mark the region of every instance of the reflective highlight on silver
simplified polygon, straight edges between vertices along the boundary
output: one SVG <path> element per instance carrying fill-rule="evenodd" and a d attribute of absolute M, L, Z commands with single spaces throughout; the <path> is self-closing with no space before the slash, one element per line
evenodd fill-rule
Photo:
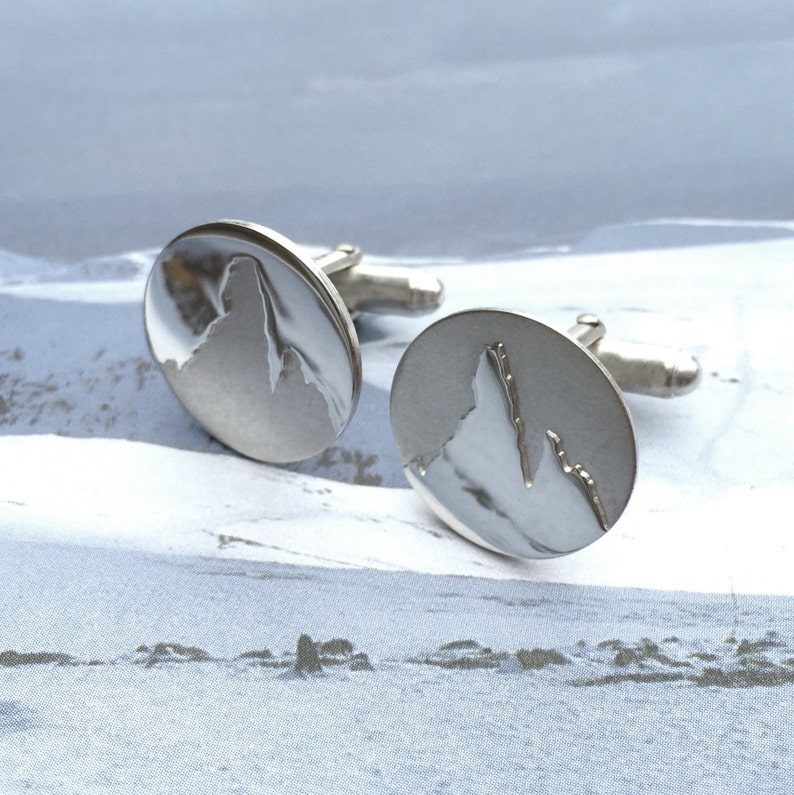
<path fill-rule="evenodd" d="M 532 486 L 533 478 L 529 465 L 525 435 L 525 424 L 521 415 L 518 395 L 505 346 L 501 341 L 493 345 L 486 346 L 486 350 L 492 361 L 503 388 L 508 406 L 509 417 L 515 429 L 517 438 L 517 444 L 524 483 L 527 488 Z"/>
<path fill-rule="evenodd" d="M 602 537 L 620 516 L 630 496 L 636 470 L 636 449 L 630 419 L 619 390 L 601 365 L 579 343 L 522 314 L 492 310 L 477 310 L 450 316 L 428 328 L 408 348 L 398 368 L 392 391 L 392 424 L 408 480 L 436 513 L 462 535 L 488 548 L 511 555 L 541 558 L 571 553 Z"/>
<path fill-rule="evenodd" d="M 198 422 L 223 443 L 252 458 L 278 463 L 300 460 L 320 452 L 335 441 L 353 414 L 360 386 L 360 362 L 355 332 L 340 297 L 317 265 L 285 238 L 265 228 L 239 222 L 218 222 L 192 229 L 172 241 L 158 257 L 148 281 L 144 305 L 147 335 L 152 352 L 177 396 Z"/>
<path fill-rule="evenodd" d="M 590 312 L 578 315 L 576 325 L 569 329 L 567 333 L 589 349 L 605 367 L 623 391 L 663 398 L 673 398 L 688 395 L 698 387 L 702 379 L 702 369 L 697 359 L 687 352 L 664 346 L 622 341 L 606 336 L 606 328 L 599 318 Z"/>
<path fill-rule="evenodd" d="M 582 510 L 588 502 L 581 488 L 583 480 L 569 475 L 574 471 L 552 446 L 552 458 L 557 458 L 560 466 L 544 464 L 550 456 L 542 456 L 537 472 L 530 469 L 525 438 L 525 423 L 518 410 L 518 396 L 515 379 L 510 372 L 504 343 L 484 346 L 472 385 L 474 405 L 461 419 L 453 436 L 426 462 L 420 458 L 407 466 L 407 474 L 413 485 L 437 502 L 456 501 L 444 510 L 451 511 L 453 527 L 465 516 L 468 529 L 476 527 L 479 535 L 492 547 L 500 550 L 506 536 L 523 534 L 521 518 L 537 511 L 536 505 L 568 505 L 568 518 L 575 516 L 577 523 L 591 529 L 594 518 L 600 521 L 599 513 Z M 562 553 L 554 545 L 529 535 L 525 539 L 535 553 L 546 556 Z M 517 488 L 521 484 L 524 494 Z"/>
<path fill-rule="evenodd" d="M 600 498 L 599 498 L 595 481 L 588 471 L 579 463 L 572 465 L 568 463 L 568 456 L 560 436 L 551 430 L 547 430 L 546 435 L 550 443 L 555 456 L 563 472 L 568 475 L 576 482 L 581 485 L 584 494 L 590 503 L 605 533 L 609 529 L 609 525 Z"/>
<path fill-rule="evenodd" d="M 532 475 L 529 464 L 525 436 L 525 425 L 520 412 L 518 396 L 504 344 L 498 342 L 492 345 L 485 346 L 478 371 L 484 366 L 489 364 L 502 387 L 508 411 L 509 418 L 512 423 L 516 433 L 516 445 L 518 450 L 520 466 L 525 486 L 529 488 L 532 484 Z M 420 456 L 415 459 L 413 463 L 418 474 L 424 477 L 427 471 L 427 466 L 441 454 L 444 448 L 436 452 L 426 461 L 424 457 Z M 476 381 L 471 385 L 475 395 L 475 404 L 461 419 L 461 424 L 476 407 L 477 386 Z"/>

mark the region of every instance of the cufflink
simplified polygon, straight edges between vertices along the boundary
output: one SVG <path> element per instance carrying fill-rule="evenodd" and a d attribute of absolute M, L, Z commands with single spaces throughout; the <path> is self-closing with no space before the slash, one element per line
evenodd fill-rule
<path fill-rule="evenodd" d="M 450 315 L 427 328 L 407 348 L 396 370 L 391 395 L 391 423 L 405 473 L 412 486 L 441 519 L 469 540 L 494 551 L 525 558 L 546 558 L 569 554 L 599 539 L 618 521 L 629 500 L 636 479 L 637 449 L 632 421 L 620 389 L 664 398 L 685 395 L 697 387 L 701 376 L 700 366 L 692 356 L 672 349 L 610 340 L 601 321 L 593 315 L 581 315 L 567 335 L 518 312 L 478 309 Z"/>
<path fill-rule="evenodd" d="M 435 310 L 444 298 L 440 281 L 418 269 L 385 267 L 362 263 L 360 249 L 344 244 L 315 259 L 283 235 L 258 225 L 236 220 L 222 220 L 190 228 L 171 241 L 157 257 L 147 282 L 144 301 L 144 319 L 149 348 L 174 393 L 188 411 L 212 436 L 243 455 L 262 461 L 285 464 L 313 456 L 332 444 L 344 430 L 355 409 L 361 386 L 361 356 L 352 316 L 359 311 L 420 315 Z"/>

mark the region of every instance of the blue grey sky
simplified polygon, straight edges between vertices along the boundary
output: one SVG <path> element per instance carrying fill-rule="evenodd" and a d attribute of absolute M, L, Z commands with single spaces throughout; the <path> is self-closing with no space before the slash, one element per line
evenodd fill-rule
<path fill-rule="evenodd" d="M 185 227 L 216 217 L 241 217 L 271 226 L 295 239 L 313 244 L 350 240 L 381 254 L 482 256 L 577 240 L 596 227 L 660 217 L 790 218 L 794 185 L 794 10 L 789 2 L 591 2 L 580 0 L 525 2 L 388 2 L 377 0 L 334 2 L 125 2 L 103 5 L 83 0 L 40 2 L 0 4 L 0 248 L 47 256 L 72 258 L 161 245 Z"/>

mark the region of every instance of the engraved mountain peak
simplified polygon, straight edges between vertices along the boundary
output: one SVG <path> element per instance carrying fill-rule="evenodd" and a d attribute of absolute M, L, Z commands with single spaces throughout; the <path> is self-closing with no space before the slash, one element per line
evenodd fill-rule
<path fill-rule="evenodd" d="M 181 367 L 171 360 L 164 365 L 169 378 L 188 410 L 226 444 L 253 457 L 273 461 L 273 451 L 282 447 L 333 443 L 345 422 L 323 392 L 321 380 L 298 350 L 281 342 L 278 331 L 278 316 L 268 295 L 269 287 L 260 264 L 250 256 L 235 257 L 228 266 L 220 291 L 220 300 L 224 313 L 211 323 L 191 356 Z"/>
<path fill-rule="evenodd" d="M 472 383 L 475 404 L 461 418 L 453 435 L 433 455 L 413 460 L 407 466 L 413 483 L 426 488 L 453 513 L 453 523 L 465 524 L 494 546 L 505 550 L 506 540 L 518 533 L 540 553 L 554 554 L 560 551 L 548 543 L 526 537 L 527 519 L 537 515 L 552 514 L 556 506 L 564 506 L 566 518 L 571 524 L 592 528 L 595 521 L 603 532 L 609 526 L 596 490 L 595 479 L 579 464 L 569 465 L 563 444 L 564 436 L 552 430 L 543 431 L 530 421 L 532 408 L 520 405 L 515 377 L 511 370 L 508 351 L 503 343 L 483 346 Z M 531 460 L 528 443 L 531 433 L 545 434 L 539 460 Z M 473 518 L 462 520 L 464 513 Z"/>

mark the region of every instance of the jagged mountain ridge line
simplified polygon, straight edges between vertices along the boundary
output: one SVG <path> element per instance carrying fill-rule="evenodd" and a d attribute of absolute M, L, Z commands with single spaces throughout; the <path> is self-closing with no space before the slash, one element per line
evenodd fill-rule
<path fill-rule="evenodd" d="M 519 399 L 514 378 L 504 343 L 497 342 L 484 347 L 491 358 L 504 391 L 510 411 L 510 419 L 516 431 L 516 439 L 524 484 L 526 488 L 531 488 L 534 477 L 530 469 L 526 439 L 526 427 L 521 414 Z"/>
<path fill-rule="evenodd" d="M 598 494 L 595 481 L 588 471 L 579 463 L 569 465 L 567 452 L 564 448 L 561 437 L 549 428 L 545 433 L 552 448 L 553 453 L 563 472 L 583 488 L 604 532 L 609 530 L 610 526 L 604 510 L 603 504 Z"/>
<path fill-rule="evenodd" d="M 531 471 L 526 436 L 526 424 L 522 416 L 516 382 L 505 344 L 499 341 L 483 345 L 483 352 L 493 372 L 496 376 L 504 398 L 510 421 L 516 433 L 516 442 L 523 483 L 528 490 L 532 487 L 536 473 Z M 563 474 L 576 485 L 589 504 L 602 530 L 607 533 L 611 526 L 608 519 L 594 479 L 582 463 L 571 464 L 561 436 L 551 429 L 547 429 L 545 435 L 551 447 L 552 453 Z M 472 385 L 475 402 L 461 417 L 454 432 L 429 458 L 420 455 L 411 461 L 422 478 L 426 475 L 428 467 L 438 458 L 444 455 L 445 449 L 459 433 L 464 422 L 478 406 L 478 395 L 476 382 L 481 364 L 476 370 Z M 463 489 L 473 495 L 483 507 L 494 509 L 474 483 Z M 456 473 L 460 479 L 462 474 L 456 469 Z"/>
<path fill-rule="evenodd" d="M 233 257 L 226 267 L 219 286 L 220 307 L 224 311 L 208 325 L 188 359 L 181 364 L 172 358 L 163 364 L 179 374 L 188 375 L 191 369 L 201 366 L 202 350 L 212 345 L 215 338 L 220 336 L 233 311 L 233 292 L 235 287 L 239 290 L 241 286 L 237 281 L 242 273 L 241 262 L 248 261 L 252 264 L 254 281 L 262 311 L 262 333 L 267 349 L 265 358 L 271 397 L 275 397 L 280 384 L 288 384 L 290 373 L 298 370 L 304 385 L 315 389 L 324 401 L 330 423 L 338 435 L 345 422 L 345 414 L 340 396 L 329 393 L 328 386 L 320 377 L 312 364 L 301 351 L 294 346 L 281 341 L 277 326 L 277 314 L 270 296 L 273 289 L 260 261 L 248 254 Z"/>
<path fill-rule="evenodd" d="M 518 397 L 515 389 L 513 377 L 506 359 L 506 349 L 502 341 L 484 345 L 483 350 L 490 358 L 505 392 L 505 397 L 511 407 L 518 406 Z M 472 405 L 461 415 L 454 430 L 438 447 L 431 455 L 418 455 L 408 463 L 414 465 L 420 476 L 424 476 L 428 468 L 438 457 L 442 455 L 445 447 L 457 436 L 462 424 L 477 407 L 477 392 L 475 384 L 479 366 L 475 370 L 471 386 L 474 400 Z M 532 478 L 529 474 L 529 464 L 526 458 L 526 447 L 522 450 L 519 445 L 519 453 L 521 460 L 522 474 L 526 473 L 524 480 L 526 486 L 531 485 Z M 500 356 L 496 353 L 499 348 L 503 353 L 507 370 L 510 374 L 510 381 L 513 385 L 514 400 L 511 400 L 508 383 L 504 378 Z M 523 420 L 519 417 L 519 424 L 523 426 Z M 510 415 L 515 415 L 516 411 L 512 411 Z"/>

